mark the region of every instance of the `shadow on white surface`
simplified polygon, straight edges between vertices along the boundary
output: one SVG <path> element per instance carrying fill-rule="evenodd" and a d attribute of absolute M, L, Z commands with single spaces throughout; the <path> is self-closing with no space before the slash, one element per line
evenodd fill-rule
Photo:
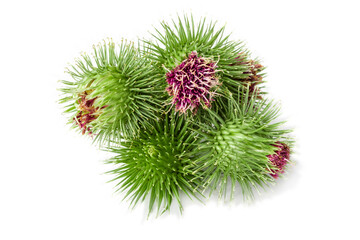
<path fill-rule="evenodd" d="M 226 198 L 219 198 L 215 190 L 209 198 L 209 190 L 204 193 L 205 198 L 202 198 L 202 202 L 193 197 L 190 200 L 187 195 L 182 193 L 180 196 L 183 208 L 183 212 L 181 214 L 177 201 L 173 200 L 170 210 L 163 214 L 156 215 L 156 209 L 147 217 L 149 200 L 147 197 L 144 202 L 138 204 L 134 209 L 130 208 L 128 210 L 131 215 L 132 212 L 143 216 L 140 222 L 145 223 L 154 220 L 165 220 L 174 219 L 179 220 L 184 219 L 190 215 L 189 210 L 194 208 L 208 208 L 211 212 L 211 206 L 215 205 L 216 206 L 222 208 L 234 209 L 242 207 L 254 207 L 272 199 L 281 198 L 280 197 L 298 186 L 301 176 L 301 165 L 297 162 L 294 161 L 288 168 L 285 174 L 281 178 L 277 179 L 275 184 L 260 191 L 260 193 L 254 190 L 254 200 L 244 200 L 240 187 L 236 186 L 233 200 L 229 200 L 229 193 Z M 114 198 L 121 199 L 123 193 L 119 194 L 114 194 Z M 121 204 L 128 204 L 129 202 L 125 200 Z M 230 193 L 230 186 L 228 186 L 227 192 Z M 202 210 L 196 212 L 202 212 Z"/>

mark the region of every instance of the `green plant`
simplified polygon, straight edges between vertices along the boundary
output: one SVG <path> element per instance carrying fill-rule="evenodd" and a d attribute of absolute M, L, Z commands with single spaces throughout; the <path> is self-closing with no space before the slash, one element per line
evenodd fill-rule
<path fill-rule="evenodd" d="M 210 194 L 217 190 L 220 197 L 226 198 L 226 189 L 230 187 L 230 199 L 234 198 L 234 192 L 238 183 L 244 199 L 253 199 L 255 190 L 268 186 L 284 173 L 290 161 L 290 154 L 293 142 L 283 122 L 278 121 L 279 107 L 266 97 L 263 88 L 264 67 L 258 61 L 251 58 L 249 52 L 240 41 L 230 41 L 230 35 L 226 35 L 224 27 L 218 28 L 215 23 L 202 19 L 197 23 L 192 16 L 175 19 L 171 25 L 162 21 L 160 30 L 156 28 L 153 34 L 155 41 L 143 40 L 137 48 L 131 43 L 123 42 L 117 46 L 113 41 L 106 41 L 93 47 L 93 56 L 85 54 L 67 71 L 72 77 L 71 81 L 63 81 L 62 96 L 59 103 L 65 104 L 65 113 L 70 114 L 69 123 L 83 134 L 87 133 L 105 150 L 115 155 L 106 162 L 115 166 L 109 173 L 113 176 L 112 182 L 116 182 L 116 190 L 124 193 L 124 199 L 129 199 L 133 207 L 140 202 L 149 201 L 148 214 L 155 212 L 161 214 L 169 210 L 174 200 L 182 211 L 181 195 L 202 200 L 204 191 L 210 189 Z"/>

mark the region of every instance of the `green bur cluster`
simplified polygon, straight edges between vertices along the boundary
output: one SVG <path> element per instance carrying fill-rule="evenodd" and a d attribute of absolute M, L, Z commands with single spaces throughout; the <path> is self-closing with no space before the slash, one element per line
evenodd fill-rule
<path fill-rule="evenodd" d="M 107 162 L 115 164 L 119 167 L 109 172 L 117 176 L 113 181 L 121 179 L 118 185 L 120 190 L 126 191 L 125 198 L 130 197 L 134 207 L 139 200 L 143 201 L 148 194 L 150 196 L 149 209 L 150 214 L 156 202 L 158 212 L 162 207 L 164 212 L 169 209 L 173 199 L 176 199 L 181 211 L 182 207 L 180 197 L 180 191 L 191 197 L 198 198 L 199 191 L 195 190 L 200 183 L 195 177 L 190 167 L 192 160 L 188 155 L 189 152 L 193 152 L 196 145 L 197 137 L 196 133 L 190 129 L 188 121 L 185 121 L 183 117 L 177 117 L 165 116 L 165 119 L 153 123 L 152 127 L 143 129 L 140 133 L 138 137 L 127 141 L 121 142 L 121 147 L 111 147 L 109 150 L 117 154 Z"/>
<path fill-rule="evenodd" d="M 155 210 L 159 214 L 169 210 L 172 202 L 176 200 L 181 212 L 183 208 L 181 202 L 182 195 L 202 200 L 205 192 L 209 190 L 210 195 L 216 191 L 220 197 L 226 198 L 227 189 L 230 189 L 230 199 L 234 198 L 234 192 L 238 184 L 244 199 L 253 199 L 254 191 L 274 183 L 275 179 L 284 172 L 286 163 L 290 161 L 287 149 L 293 143 L 288 137 L 289 130 L 282 129 L 283 122 L 277 122 L 279 107 L 267 99 L 262 89 L 263 68 L 257 60 L 252 60 L 249 53 L 240 42 L 229 40 L 229 35 L 224 35 L 224 27 L 217 30 L 216 24 L 203 19 L 196 24 L 192 16 L 174 21 L 172 25 L 162 22 L 160 30 L 156 28 L 153 36 L 156 41 L 142 40 L 137 48 L 132 43 L 123 42 L 117 45 L 110 40 L 94 47 L 93 56 L 83 54 L 68 71 L 73 81 L 64 81 L 63 94 L 60 102 L 66 104 L 65 112 L 69 114 L 69 123 L 84 134 L 90 135 L 94 142 L 115 155 L 106 162 L 116 167 L 108 173 L 113 174 L 117 190 L 124 193 L 124 199 L 129 199 L 132 206 L 145 200 L 149 202 L 149 214 Z M 210 103 L 200 105 L 193 104 L 193 98 L 199 101 L 211 90 Z M 207 84 L 211 78 L 213 82 L 211 86 Z M 176 106 L 177 101 L 185 101 Z M 192 105 L 182 109 L 187 103 Z"/>
<path fill-rule="evenodd" d="M 138 134 L 142 126 L 148 125 L 149 120 L 157 120 L 163 110 L 163 101 L 166 99 L 162 95 L 166 83 L 160 81 L 161 77 L 157 70 L 153 68 L 149 60 L 143 57 L 143 53 L 132 44 L 125 42 L 117 45 L 111 41 L 105 42 L 93 47 L 93 54 L 91 58 L 88 54 L 83 54 L 81 59 L 77 60 L 75 65 L 66 71 L 70 74 L 74 81 L 63 81 L 65 87 L 60 90 L 66 95 L 59 102 L 67 104 L 65 112 L 72 114 L 69 122 L 72 124 L 76 123 L 79 107 L 82 103 L 80 97 L 85 94 L 87 100 L 94 100 L 92 108 L 96 110 L 95 118 L 88 122 L 84 119 L 88 128 L 95 133 L 94 137 L 96 141 L 105 142 L 114 140 L 119 141 L 124 138 L 134 137 Z M 88 109 L 79 109 L 86 113 Z"/>
<path fill-rule="evenodd" d="M 256 100 L 256 95 L 250 96 L 248 91 L 243 93 L 243 97 L 239 99 L 230 99 L 225 111 L 216 113 L 209 109 L 209 120 L 210 124 L 198 122 L 198 129 L 196 130 L 203 141 L 195 151 L 202 151 L 203 155 L 192 162 L 196 173 L 203 183 L 205 188 L 209 188 L 211 192 L 219 188 L 219 197 L 226 197 L 226 191 L 229 183 L 231 191 L 230 196 L 231 200 L 235 191 L 235 185 L 239 182 L 244 198 L 251 199 L 253 196 L 253 189 L 257 190 L 274 182 L 274 178 L 270 175 L 276 168 L 269 160 L 268 156 L 272 155 L 277 150 L 275 146 L 278 141 L 285 141 L 284 136 L 290 131 L 279 128 L 284 122 L 275 122 L 279 108 L 271 102 L 267 100 Z M 291 142 L 286 140 L 288 144 Z"/>

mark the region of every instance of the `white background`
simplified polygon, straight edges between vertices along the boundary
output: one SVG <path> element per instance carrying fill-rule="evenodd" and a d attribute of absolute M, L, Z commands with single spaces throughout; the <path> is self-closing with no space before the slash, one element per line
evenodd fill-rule
<path fill-rule="evenodd" d="M 360 65 L 359 8 L 355 1 L 209 1 L 182 0 L 176 1 L 0 1 L 0 101 L 1 107 L 0 130 L 0 239 L 63 239 L 208 239 L 359 239 L 359 218 L 360 214 L 359 179 L 360 164 L 359 149 L 359 69 Z M 58 104 L 60 79 L 69 79 L 64 72 L 67 63 L 72 63 L 81 51 L 88 51 L 92 45 L 108 37 L 118 41 L 123 37 L 132 40 L 149 36 L 148 31 L 161 20 L 192 12 L 197 17 L 205 16 L 227 26 L 227 33 L 232 32 L 232 39 L 243 39 L 254 56 L 258 56 L 267 67 L 267 86 L 271 96 L 282 102 L 282 118 L 288 120 L 288 126 L 293 128 L 297 144 L 292 158 L 296 163 L 274 188 L 261 196 L 252 204 L 245 204 L 238 200 L 229 205 L 212 198 L 205 204 L 184 200 L 185 213 L 181 216 L 174 206 L 170 214 L 146 220 L 146 208 L 143 204 L 130 211 L 127 202 L 121 202 L 121 195 L 114 194 L 113 184 L 106 183 L 111 177 L 102 173 L 112 168 L 102 163 L 110 155 L 92 146 L 90 140 L 70 130 Z"/>

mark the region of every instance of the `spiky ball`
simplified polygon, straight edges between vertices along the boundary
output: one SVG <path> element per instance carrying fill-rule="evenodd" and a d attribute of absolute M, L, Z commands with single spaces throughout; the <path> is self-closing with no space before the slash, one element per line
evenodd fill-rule
<path fill-rule="evenodd" d="M 212 190 L 219 189 L 219 196 L 225 197 L 228 185 L 231 185 L 231 193 L 230 197 L 232 199 L 236 183 L 240 185 L 244 198 L 249 199 L 253 198 L 253 190 L 259 187 L 263 187 L 274 181 L 273 177 L 274 173 L 280 174 L 278 163 L 279 154 L 278 151 L 279 142 L 286 140 L 286 133 L 290 131 L 279 128 L 281 123 L 274 123 L 273 121 L 277 116 L 278 108 L 270 102 L 266 100 L 257 101 L 256 95 L 250 96 L 248 90 L 241 100 L 230 100 L 224 111 L 217 114 L 210 110 L 210 116 L 209 123 L 200 123 L 199 126 L 203 144 L 199 146 L 198 150 L 204 152 L 204 156 L 194 161 L 194 172 L 200 175 L 203 179 L 203 184 Z M 281 172 L 283 168 L 281 164 Z"/>
<path fill-rule="evenodd" d="M 158 41 L 145 41 L 150 52 L 149 56 L 157 65 L 159 69 L 164 69 L 163 78 L 168 80 L 176 77 L 176 74 L 188 61 L 193 52 L 197 53 L 197 57 L 201 59 L 213 59 L 214 65 L 216 61 L 216 77 L 213 74 L 213 66 L 204 66 L 210 69 L 211 78 L 216 78 L 220 84 L 215 84 L 220 86 L 217 91 L 219 92 L 218 97 L 214 98 L 214 103 L 225 100 L 222 93 L 229 91 L 234 95 L 238 94 L 239 89 L 250 86 L 257 89 L 261 81 L 253 75 L 260 76 L 260 72 L 263 68 L 257 62 L 255 67 L 256 71 L 254 73 L 254 62 L 249 57 L 249 53 L 240 41 L 229 41 L 229 35 L 226 35 L 224 27 L 218 29 L 215 23 L 211 22 L 209 23 L 204 19 L 196 23 L 192 17 L 185 16 L 173 21 L 173 25 L 162 21 L 162 29 L 158 30 L 153 34 Z M 172 103 L 176 102 L 177 109 L 182 112 L 195 109 L 199 104 L 198 102 L 188 98 L 181 100 L 171 98 Z M 207 82 L 208 75 L 197 76 L 197 82 Z M 210 106 L 204 98 L 200 102 L 204 101 L 206 105 Z M 206 96 L 209 90 L 204 90 Z M 204 96 L 201 91 L 199 96 Z M 182 78 L 176 80 L 180 82 Z M 190 76 L 197 74 L 191 73 Z M 254 92 L 258 91 L 254 88 Z"/>
<path fill-rule="evenodd" d="M 189 123 L 184 121 L 183 117 L 176 118 L 165 117 L 163 121 L 152 122 L 153 127 L 148 129 L 143 129 L 138 137 L 127 141 L 121 142 L 120 146 L 110 148 L 109 150 L 117 155 L 108 161 L 116 165 L 116 169 L 109 172 L 115 175 L 114 181 L 118 182 L 119 190 L 126 192 L 125 198 L 131 199 L 131 204 L 136 205 L 138 201 L 144 201 L 145 197 L 149 197 L 149 215 L 155 207 L 158 213 L 168 211 L 174 198 L 182 211 L 180 195 L 182 193 L 195 196 L 196 189 L 199 184 L 198 180 L 193 180 L 194 176 L 189 168 L 191 160 L 188 156 L 196 144 L 197 139 L 194 132 L 190 131 L 188 127 Z"/>
<path fill-rule="evenodd" d="M 161 113 L 166 95 L 163 89 L 167 86 L 165 82 L 161 81 L 161 77 L 153 67 L 149 61 L 141 55 L 140 51 L 131 44 L 124 42 L 117 46 L 113 42 L 109 41 L 94 47 L 93 57 L 84 54 L 68 72 L 72 77 L 74 81 L 62 81 L 67 86 L 61 89 L 65 95 L 60 102 L 68 104 L 65 112 L 73 113 L 70 119 L 71 124 L 78 126 L 83 134 L 87 132 L 92 135 L 99 141 L 114 140 L 137 135 L 141 126 L 146 126 L 150 120 L 156 120 Z"/>

